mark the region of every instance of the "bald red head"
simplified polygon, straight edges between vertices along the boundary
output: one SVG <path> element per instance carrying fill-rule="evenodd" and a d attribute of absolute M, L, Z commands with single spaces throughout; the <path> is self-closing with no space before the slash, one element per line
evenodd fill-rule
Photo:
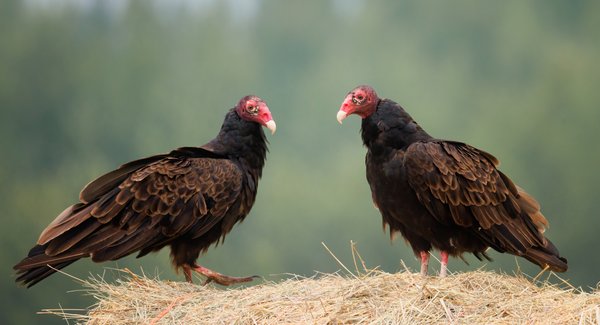
<path fill-rule="evenodd" d="M 265 102 L 259 96 L 249 95 L 242 98 L 238 103 L 236 107 L 236 110 L 238 114 L 242 119 L 258 123 L 266 127 L 274 134 L 276 129 L 276 125 L 273 119 L 270 111 Z"/>
<path fill-rule="evenodd" d="M 374 113 L 379 99 L 377 94 L 373 88 L 367 85 L 361 85 L 350 91 L 344 100 L 337 115 L 338 122 L 342 123 L 342 120 L 346 118 L 348 115 L 355 114 L 359 115 L 363 119 Z"/>

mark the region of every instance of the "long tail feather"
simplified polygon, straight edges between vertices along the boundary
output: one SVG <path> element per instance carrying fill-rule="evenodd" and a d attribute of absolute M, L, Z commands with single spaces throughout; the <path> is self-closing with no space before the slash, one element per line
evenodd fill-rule
<path fill-rule="evenodd" d="M 550 270 L 557 272 L 565 272 L 568 268 L 567 259 L 560 256 L 558 251 L 554 245 L 548 239 L 545 247 L 541 249 L 536 247 L 527 251 L 523 257 L 534 263 L 538 265 L 542 268 L 548 266 Z"/>
<path fill-rule="evenodd" d="M 54 256 L 49 256 L 45 254 L 46 245 L 37 245 L 31 249 L 27 257 L 13 267 L 17 272 L 18 276 L 16 281 L 28 287 L 30 287 L 54 273 L 58 270 L 63 268 L 87 255 L 82 253 L 72 254 L 66 254 Z"/>

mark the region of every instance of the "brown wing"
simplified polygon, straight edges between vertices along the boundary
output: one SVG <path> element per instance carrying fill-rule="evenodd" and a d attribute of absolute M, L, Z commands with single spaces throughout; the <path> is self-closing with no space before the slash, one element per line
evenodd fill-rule
<path fill-rule="evenodd" d="M 87 184 L 80 192 L 80 201 L 84 203 L 90 202 L 105 194 L 107 192 L 117 186 L 134 171 L 146 165 L 157 161 L 166 157 L 168 155 L 161 154 L 129 162 L 119 167 L 119 168 L 104 175 Z"/>
<path fill-rule="evenodd" d="M 225 158 L 210 150 L 196 147 L 182 147 L 174 150 L 167 154 L 161 154 L 132 161 L 121 166 L 117 169 L 99 177 L 86 185 L 80 192 L 80 202 L 87 203 L 92 201 L 103 195 L 110 190 L 117 186 L 129 176 L 133 172 L 145 166 L 167 157 L 180 157 L 217 158 Z"/>
<path fill-rule="evenodd" d="M 530 196 L 512 183 L 509 178 L 496 169 L 498 162 L 493 156 L 463 143 L 444 141 L 436 142 L 418 142 L 411 145 L 406 152 L 405 163 L 408 180 L 420 201 L 439 222 L 446 224 L 454 224 L 481 230 L 479 234 L 493 247 L 500 251 L 509 251 L 516 254 L 522 255 L 532 247 L 545 247 L 547 243 L 542 233 L 548 223 L 539 210 L 539 204 Z"/>
<path fill-rule="evenodd" d="M 92 256 L 94 261 L 114 260 L 140 250 L 151 249 L 153 245 L 162 244 L 185 233 L 193 237 L 200 237 L 222 218 L 240 194 L 242 186 L 242 172 L 234 163 L 226 159 L 166 157 L 130 172 L 119 184 L 110 189 L 100 185 L 101 191 L 86 191 L 104 194 L 94 198 L 85 194 L 81 196 L 93 200 L 71 206 L 61 213 L 41 234 L 37 246 L 32 249 L 28 257 L 14 267 L 21 272 L 20 280 L 31 285 L 49 275 L 47 269 L 41 278 L 34 273 L 44 270 L 35 270 L 50 265 L 68 264 L 81 257 Z M 111 183 L 123 176 L 109 178 Z"/>

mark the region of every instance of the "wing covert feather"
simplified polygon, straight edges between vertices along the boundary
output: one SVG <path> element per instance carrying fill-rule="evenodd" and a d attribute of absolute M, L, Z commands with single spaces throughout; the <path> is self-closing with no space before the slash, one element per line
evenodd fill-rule
<path fill-rule="evenodd" d="M 504 179 L 487 156 L 480 154 L 478 150 L 465 144 L 451 143 L 441 142 L 418 142 L 409 146 L 404 157 L 408 180 L 409 184 L 415 191 L 419 199 L 440 222 L 446 223 L 453 222 L 462 226 L 472 226 L 474 220 L 485 229 L 495 224 L 500 224 L 504 218 L 511 218 L 503 208 L 499 208 L 509 197 L 514 195 L 506 185 Z M 435 213 L 440 209 L 431 202 L 440 202 L 450 210 L 450 215 Z M 519 207 L 510 207 L 517 210 Z"/>
<path fill-rule="evenodd" d="M 466 144 L 455 142 L 435 141 L 437 142 L 417 142 L 408 147 L 404 159 L 408 182 L 415 192 L 419 200 L 438 221 L 444 224 L 454 224 L 464 227 L 472 227 L 483 230 L 480 234 L 497 247 L 523 253 L 527 247 L 546 245 L 546 240 L 542 234 L 548 223 L 541 213 L 537 201 L 518 187 L 505 175 L 496 169 L 498 161 L 492 156 Z"/>
<path fill-rule="evenodd" d="M 221 220 L 240 195 L 243 181 L 242 172 L 236 164 L 226 159 L 166 157 L 132 171 L 118 184 L 114 188 L 106 189 L 104 194 L 88 203 L 79 203 L 66 209 L 41 234 L 38 244 L 43 245 L 48 244 L 46 255 L 57 256 L 68 251 L 91 255 L 94 261 L 113 260 L 145 248 L 159 241 L 163 243 L 192 230 L 191 237 L 200 237 Z"/>

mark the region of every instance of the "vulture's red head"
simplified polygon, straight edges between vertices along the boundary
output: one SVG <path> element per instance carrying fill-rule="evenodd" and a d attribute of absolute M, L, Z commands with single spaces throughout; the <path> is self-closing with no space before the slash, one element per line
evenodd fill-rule
<path fill-rule="evenodd" d="M 236 106 L 236 110 L 238 114 L 242 119 L 258 123 L 266 127 L 274 134 L 276 130 L 276 124 L 272 117 L 271 113 L 265 102 L 257 96 L 249 95 L 242 98 Z"/>
<path fill-rule="evenodd" d="M 349 92 L 341 106 L 337 114 L 337 119 L 340 124 L 348 115 L 355 114 L 359 115 L 363 119 L 374 113 L 379 99 L 377 94 L 373 88 L 367 85 L 361 85 Z"/>

